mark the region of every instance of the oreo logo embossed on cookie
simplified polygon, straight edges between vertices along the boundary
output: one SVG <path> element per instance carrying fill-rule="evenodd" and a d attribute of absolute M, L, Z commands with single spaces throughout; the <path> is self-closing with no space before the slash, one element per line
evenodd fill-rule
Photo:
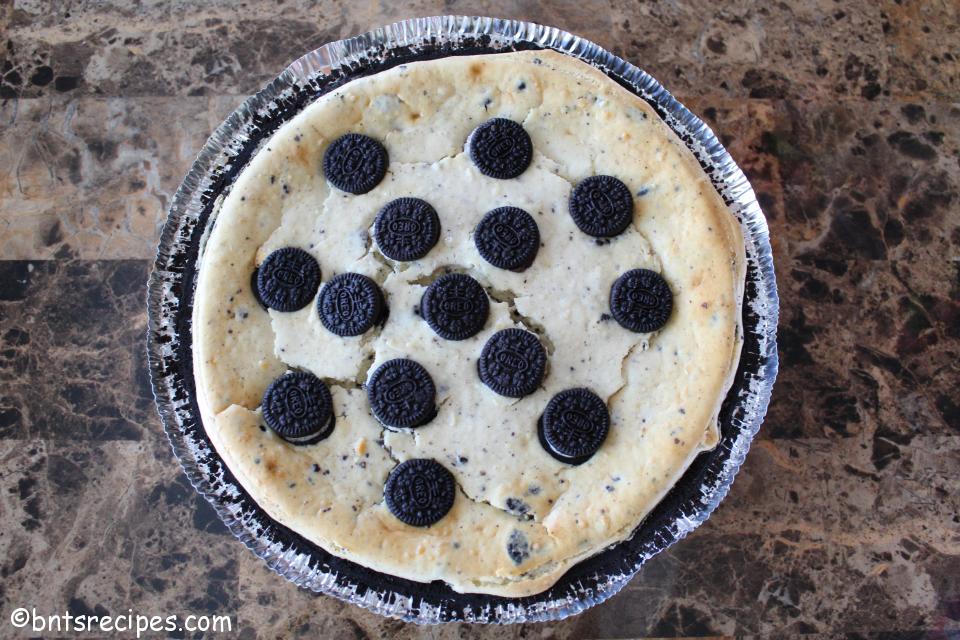
<path fill-rule="evenodd" d="M 508 206 L 495 209 L 487 213 L 478 224 L 474 234 L 474 240 L 478 251 L 483 259 L 498 268 L 516 271 L 522 271 L 531 265 L 535 258 L 539 248 L 540 240 L 539 230 L 536 222 L 530 214 L 520 208 Z"/>
<path fill-rule="evenodd" d="M 504 118 L 494 118 L 478 126 L 471 134 L 468 140 L 470 158 L 481 173 L 489 177 L 500 179 L 510 179 L 521 175 L 528 167 L 532 159 L 532 142 L 529 135 L 520 124 Z"/>
<path fill-rule="evenodd" d="M 396 466 L 388 476 L 384 489 L 384 497 L 387 508 L 396 518 L 411 526 L 424 527 L 429 526 L 441 520 L 452 508 L 456 495 L 456 485 L 453 475 L 443 465 L 432 459 L 421 458 L 408 460 Z"/>
<path fill-rule="evenodd" d="M 668 285 L 661 275 L 651 270 L 637 268 L 623 274 L 611 285 L 610 304 L 611 313 L 620 325 L 631 331 L 643 333 L 655 331 L 664 326 L 668 320 L 672 311 L 672 294 Z"/>
<path fill-rule="evenodd" d="M 323 169 L 326 179 L 339 190 L 358 195 L 368 192 L 378 185 L 385 175 L 388 164 L 388 153 L 381 143 L 371 137 L 355 133 L 349 133 L 340 137 L 330 144 L 323 156 Z"/>
<path fill-rule="evenodd" d="M 437 242 L 440 234 L 440 220 L 434 208 L 423 199 L 404 197 L 392 201 L 383 207 L 375 219 L 374 238 L 380 251 L 388 258 L 398 261 L 412 261 L 424 257 Z"/>
<path fill-rule="evenodd" d="M 622 233 L 633 219 L 633 199 L 629 189 L 623 182 L 614 177 L 606 175 L 590 176 L 582 181 L 572 190 L 569 202 L 569 211 L 577 227 L 586 234 L 596 237 L 611 237 Z"/>
<path fill-rule="evenodd" d="M 549 401 L 539 421 L 538 430 L 540 441 L 545 450 L 556 459 L 569 464 L 578 465 L 588 460 L 600 447 L 606 438 L 609 428 L 609 415 L 606 405 L 602 399 L 590 390 L 583 388 L 572 388 L 560 392 Z"/>
<path fill-rule="evenodd" d="M 368 400 L 374 415 L 384 426 L 396 428 L 414 428 L 429 422 L 436 414 L 435 398 L 436 390 L 431 376 L 423 366 L 412 360 L 401 358 L 388 361 L 376 369 L 370 378 L 367 387 Z"/>
<path fill-rule="evenodd" d="M 305 307 L 315 295 L 321 279 L 320 267 L 316 260 L 305 250 L 294 247 L 286 247 L 272 251 L 256 270 L 256 282 L 255 297 L 268 308 L 283 312 L 293 312 Z"/>
<path fill-rule="evenodd" d="M 375 282 L 367 276 L 355 273 L 344 273 L 336 276 L 326 283 L 321 290 L 318 299 L 318 310 L 321 321 L 325 328 L 335 334 L 342 337 L 361 335 L 383 319 L 385 310 L 385 304 L 382 292 Z"/>
<path fill-rule="evenodd" d="M 535 334 L 521 329 L 511 328 L 497 332 L 486 342 L 478 361 L 478 371 L 481 381 L 493 391 L 506 397 L 519 398 L 534 392 L 539 387 L 544 375 L 546 363 L 546 352 Z"/>
<path fill-rule="evenodd" d="M 267 389 L 262 400 L 262 411 L 265 422 L 280 437 L 294 444 L 313 444 L 326 438 L 332 433 L 335 421 L 332 405 L 332 397 L 325 383 L 314 375 L 306 372 L 292 372 L 277 378 Z"/>
<path fill-rule="evenodd" d="M 473 336 L 483 328 L 489 312 L 489 302 L 483 287 L 474 279 L 464 274 L 453 273 L 441 276 L 428 287 L 421 300 L 421 314 L 430 327 L 441 337 L 448 340 L 463 340 Z"/>

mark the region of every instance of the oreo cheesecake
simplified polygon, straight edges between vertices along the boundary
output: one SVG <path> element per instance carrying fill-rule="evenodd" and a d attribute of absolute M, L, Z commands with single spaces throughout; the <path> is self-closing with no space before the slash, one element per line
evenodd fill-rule
<path fill-rule="evenodd" d="M 698 454 L 718 441 L 717 416 L 739 360 L 745 258 L 740 227 L 691 153 L 646 103 L 592 67 L 555 51 L 526 51 L 415 62 L 351 81 L 316 100 L 264 142 L 216 208 L 215 220 L 201 250 L 193 311 L 194 379 L 204 428 L 218 453 L 239 483 L 272 518 L 331 553 L 381 572 L 420 582 L 443 580 L 456 591 L 518 597 L 545 591 L 574 564 L 629 536 Z"/>

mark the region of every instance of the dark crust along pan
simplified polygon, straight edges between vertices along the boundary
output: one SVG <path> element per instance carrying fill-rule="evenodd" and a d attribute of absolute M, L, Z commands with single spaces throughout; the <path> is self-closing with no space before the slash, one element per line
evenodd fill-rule
<path fill-rule="evenodd" d="M 562 619 L 598 604 L 618 592 L 649 559 L 701 525 L 726 495 L 766 412 L 777 371 L 776 330 L 779 306 L 767 226 L 750 183 L 711 130 L 677 101 L 652 77 L 593 43 L 563 31 L 526 22 L 459 16 L 445 16 L 404 21 L 346 40 L 332 42 L 298 59 L 261 91 L 247 100 L 213 132 L 175 195 L 160 240 L 148 292 L 148 359 L 157 406 L 174 452 L 193 486 L 208 499 L 230 531 L 275 571 L 300 586 L 366 607 L 377 613 L 419 623 L 458 621 L 508 623 Z M 747 262 L 743 309 L 744 344 L 736 376 L 719 415 L 721 439 L 716 449 L 699 454 L 682 478 L 628 538 L 571 567 L 550 589 L 533 596 L 517 598 L 457 593 L 443 582 L 421 583 L 378 572 L 330 554 L 272 519 L 245 492 L 213 448 L 202 426 L 194 385 L 191 316 L 200 243 L 212 224 L 217 202 L 265 139 L 318 97 L 351 80 L 408 62 L 450 56 L 552 48 L 587 62 L 648 102 L 694 153 L 743 229 Z"/>

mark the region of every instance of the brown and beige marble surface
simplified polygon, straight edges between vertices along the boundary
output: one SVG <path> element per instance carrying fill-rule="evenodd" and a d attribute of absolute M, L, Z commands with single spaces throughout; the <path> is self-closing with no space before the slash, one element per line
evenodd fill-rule
<path fill-rule="evenodd" d="M 600 638 L 740 635 L 833 638 L 960 638 L 960 48 L 960 7 L 955 1 L 661 2 L 564 0 L 355 2 L 349 0 L 248 2 L 0 0 L 0 619 L 0 638 L 14 635 L 8 615 L 17 606 L 35 606 L 43 612 L 228 613 L 238 637 L 449 637 Z M 781 372 L 767 420 L 727 501 L 693 536 L 652 560 L 620 595 L 578 617 L 558 623 L 501 628 L 408 626 L 298 589 L 277 576 L 232 538 L 184 478 L 162 434 L 144 367 L 145 280 L 170 197 L 208 134 L 240 101 L 308 49 L 397 19 L 444 13 L 472 13 L 538 20 L 582 34 L 647 69 L 715 128 L 750 176 L 769 218 L 782 303 Z"/>

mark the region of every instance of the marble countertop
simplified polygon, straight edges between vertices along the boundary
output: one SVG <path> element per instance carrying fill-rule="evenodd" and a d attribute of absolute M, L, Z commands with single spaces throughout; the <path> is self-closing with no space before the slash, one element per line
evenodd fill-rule
<path fill-rule="evenodd" d="M 234 636 L 615 638 L 739 635 L 880 638 L 956 638 L 960 633 L 960 56 L 960 6 L 950 1 L 679 2 L 424 0 L 359 3 L 344 0 L 67 2 L 0 1 L 0 513 L 0 636 L 11 636 L 10 611 L 21 606 L 44 612 L 232 615 Z M 726 502 L 696 533 L 651 561 L 623 592 L 603 605 L 563 622 L 502 628 L 455 626 L 420 629 L 303 591 L 278 577 L 227 533 L 205 501 L 192 490 L 167 446 L 153 403 L 144 361 L 145 282 L 169 200 L 203 141 L 225 115 L 299 54 L 320 45 L 406 16 L 473 13 L 538 20 L 587 36 L 652 73 L 714 128 L 751 178 L 770 221 L 781 298 L 780 375 L 767 420 Z"/>

